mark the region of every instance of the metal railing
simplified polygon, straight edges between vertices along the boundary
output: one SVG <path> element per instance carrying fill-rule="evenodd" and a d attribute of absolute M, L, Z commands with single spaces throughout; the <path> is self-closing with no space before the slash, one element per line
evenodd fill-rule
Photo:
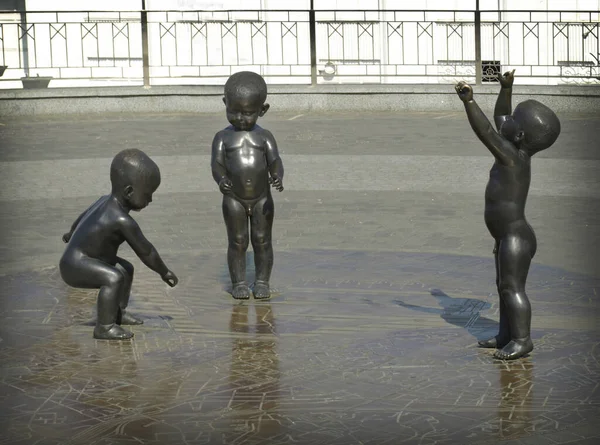
<path fill-rule="evenodd" d="M 477 83 L 494 82 L 497 72 L 516 68 L 521 82 L 548 84 L 573 83 L 579 84 L 600 83 L 600 14 L 596 11 L 551 11 L 309 10 L 181 11 L 0 11 L 0 66 L 7 66 L 0 80 L 0 88 L 16 88 L 22 77 L 48 76 L 53 78 L 53 86 L 111 85 L 220 84 L 233 72 L 243 69 L 259 71 L 270 83 L 451 83 L 463 78 Z"/>

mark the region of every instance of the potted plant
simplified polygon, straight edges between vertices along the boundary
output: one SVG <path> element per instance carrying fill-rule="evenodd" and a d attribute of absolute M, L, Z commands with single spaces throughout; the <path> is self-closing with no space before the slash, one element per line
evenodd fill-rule
<path fill-rule="evenodd" d="M 32 77 L 28 76 L 25 77 L 21 77 L 22 84 L 24 89 L 39 89 L 48 88 L 50 81 L 53 77 L 49 76 L 39 76 L 39 73 L 36 77 Z"/>

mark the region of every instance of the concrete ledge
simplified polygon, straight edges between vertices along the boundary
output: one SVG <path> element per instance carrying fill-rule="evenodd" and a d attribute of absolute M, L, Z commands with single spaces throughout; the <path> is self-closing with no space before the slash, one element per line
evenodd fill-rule
<path fill-rule="evenodd" d="M 223 111 L 222 86 L 159 86 L 146 89 L 142 87 L 68 88 L 53 88 L 41 90 L 0 90 L 0 116 L 25 116 L 32 115 L 110 113 L 156 113 L 173 112 L 194 113 Z M 425 111 L 456 111 L 462 109 L 461 102 L 456 96 L 453 85 L 318 85 L 314 87 L 301 85 L 270 85 L 268 101 L 274 110 L 299 112 L 336 110 L 341 111 L 391 111 L 402 110 Z M 600 113 L 600 86 L 534 86 L 516 85 L 513 94 L 514 104 L 526 99 L 534 98 L 544 103 L 557 112 Z M 493 108 L 499 85 L 474 86 L 476 100 L 485 109 Z"/>

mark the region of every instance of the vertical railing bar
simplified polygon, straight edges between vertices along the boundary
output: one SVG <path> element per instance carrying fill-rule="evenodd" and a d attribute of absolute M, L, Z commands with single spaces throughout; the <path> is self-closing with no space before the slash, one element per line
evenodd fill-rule
<path fill-rule="evenodd" d="M 385 61 L 387 65 L 391 65 L 392 63 L 392 59 L 390 50 L 391 48 L 391 37 L 393 36 L 393 32 L 390 32 L 390 29 L 394 30 L 395 29 L 394 27 L 396 23 L 395 18 L 395 14 L 392 16 L 394 20 L 392 23 L 394 23 L 394 26 L 390 26 L 390 22 L 386 20 L 385 33 L 386 38 L 385 36 L 386 53 L 387 57 Z"/>
<path fill-rule="evenodd" d="M 557 61 L 556 58 L 555 47 L 553 50 L 553 57 L 554 63 L 555 65 Z M 562 23 L 562 13 L 563 12 L 559 11 L 559 23 L 563 24 Z M 554 35 L 554 27 L 557 25 L 553 25 L 553 45 L 554 43 L 555 38 Z M 568 54 L 568 41 L 567 43 L 567 54 Z M 567 61 L 569 60 L 568 56 L 567 57 Z M 561 68 L 561 73 L 562 71 L 562 66 Z"/>
<path fill-rule="evenodd" d="M 476 64 L 475 68 L 476 78 L 476 85 L 481 85 L 482 81 L 482 69 L 481 46 L 481 15 L 479 5 L 479 0 L 476 0 L 476 7 L 474 19 L 475 25 L 475 54 Z"/>
<path fill-rule="evenodd" d="M 358 22 L 356 25 L 357 35 L 357 49 L 358 65 L 360 65 L 360 59 L 361 61 L 360 54 L 360 49 L 361 45 L 360 44 L 360 32 L 359 28 L 361 28 L 361 26 Z"/>
<path fill-rule="evenodd" d="M 54 68 L 53 61 L 53 44 L 52 29 L 52 25 L 49 21 L 48 24 L 48 31 L 50 51 L 50 67 L 53 68 Z"/>
<path fill-rule="evenodd" d="M 194 64 L 194 51 L 193 42 L 193 38 L 192 36 L 190 44 L 191 46 L 190 51 L 191 49 L 191 62 L 193 66 Z M 197 15 L 196 22 L 199 26 L 200 22 L 199 16 L 199 12 L 196 11 L 196 17 Z M 200 31 L 201 27 L 201 26 L 198 27 L 198 33 L 201 35 Z M 200 67 L 198 67 L 198 73 L 200 73 Z M 192 25 L 191 25 L 192 27 L 194 26 Z"/>
<path fill-rule="evenodd" d="M 328 61 L 331 57 L 331 42 L 329 29 L 330 25 L 328 22 L 325 26 L 326 26 L 327 44 L 327 59 Z"/>
<path fill-rule="evenodd" d="M 30 72 L 29 59 L 29 50 L 28 37 L 27 20 L 25 6 L 25 2 L 26 1 L 22 0 L 19 5 L 21 27 L 21 31 L 25 33 L 19 41 L 20 53 L 22 44 L 22 67 L 24 70 L 25 77 L 29 77 Z"/>
<path fill-rule="evenodd" d="M 497 25 L 494 23 L 492 23 L 492 60 L 494 61 L 498 60 L 498 62 L 502 62 L 501 61 L 498 56 L 497 58 L 496 49 L 496 27 Z M 498 25 L 498 36 L 500 35 L 500 28 Z"/>
<path fill-rule="evenodd" d="M 582 44 L 581 51 L 582 49 L 581 58 L 582 61 L 585 60 L 585 39 L 582 39 Z M 580 26 L 581 26 L 581 32 L 582 36 L 585 34 L 584 29 L 587 29 L 583 22 Z"/>
<path fill-rule="evenodd" d="M 431 64 L 434 64 L 435 58 L 435 54 L 434 35 L 434 27 L 433 22 L 430 22 L 429 25 L 431 29 L 431 33 L 430 37 L 431 41 Z"/>
<path fill-rule="evenodd" d="M 209 45 L 208 47 L 209 24 L 207 21 L 205 24 L 205 43 L 205 47 L 206 61 L 205 66 L 208 66 L 209 64 L 209 49 L 208 51 Z"/>
<path fill-rule="evenodd" d="M 390 45 L 390 40 L 391 34 L 390 36 L 389 31 L 390 27 L 389 22 L 386 22 L 385 32 L 386 38 L 386 43 L 385 41 L 386 49 L 386 53 L 387 57 L 386 58 L 386 62 L 387 64 L 391 64 L 390 50 L 391 43 Z"/>
<path fill-rule="evenodd" d="M 511 27 L 509 22 L 508 21 L 506 25 L 507 31 L 507 40 L 506 44 L 508 57 L 507 56 L 508 62 L 508 64 L 511 65 L 510 50 L 509 51 L 510 45 L 510 41 L 511 41 L 510 37 L 510 33 Z"/>
<path fill-rule="evenodd" d="M 66 22 L 65 25 L 65 38 L 64 36 L 65 42 L 65 54 L 67 62 L 67 66 L 68 64 L 68 56 L 66 34 Z M 58 25 L 58 11 L 56 11 L 55 14 L 55 20 L 57 27 Z M 60 67 L 59 68 L 59 78 L 63 77 L 62 76 L 62 73 Z M 54 67 L 53 63 L 53 59 L 51 59 L 51 63 L 52 67 Z M 51 49 L 52 47 L 52 41 L 50 41 Z"/>
<path fill-rule="evenodd" d="M 65 51 L 66 63 L 67 67 L 70 67 L 68 53 L 69 55 L 68 47 L 68 43 L 67 45 L 68 39 L 68 30 L 67 23 L 65 23 L 63 24 L 65 33 L 64 39 L 65 45 Z"/>
<path fill-rule="evenodd" d="M 284 62 L 284 38 L 283 40 L 284 30 L 283 32 L 284 27 L 285 27 L 283 22 L 279 22 L 280 26 L 279 28 L 280 30 L 281 51 L 281 63 L 283 66 Z"/>
<path fill-rule="evenodd" d="M 345 29 L 345 24 L 343 23 L 342 22 L 340 26 L 342 30 L 342 60 L 346 60 L 345 53 L 345 34 L 346 36 Z"/>
<path fill-rule="evenodd" d="M 142 52 L 143 74 L 143 88 L 150 88 L 149 54 L 148 29 L 148 21 L 145 0 L 142 0 L 141 23 Z"/>
<path fill-rule="evenodd" d="M 3 27 L 1 23 L 0 25 L 0 41 L 2 41 L 2 62 L 4 65 L 6 60 L 5 58 L 5 54 L 4 35 L 4 25 Z"/>
<path fill-rule="evenodd" d="M 564 28 L 563 29 L 564 31 L 565 27 L 567 31 L 566 32 L 567 50 L 567 61 L 570 61 L 570 50 L 569 31 L 569 26 L 568 21 Z"/>
<path fill-rule="evenodd" d="M 31 26 L 33 33 L 33 52 L 34 64 L 33 62 L 34 67 L 38 68 L 37 59 L 37 50 L 36 33 L 36 29 L 35 24 L 32 24 Z"/>
<path fill-rule="evenodd" d="M 447 24 L 445 25 L 446 29 L 446 35 L 447 33 L 446 42 L 446 59 L 450 59 L 449 54 L 449 46 L 450 48 L 449 41 L 449 28 L 453 27 L 452 26 L 451 24 Z"/>
<path fill-rule="evenodd" d="M 228 22 L 223 22 L 225 23 L 220 23 L 221 44 L 221 57 L 222 55 L 221 64 L 223 66 L 225 66 L 224 61 L 224 56 L 223 39 L 224 35 L 223 34 L 223 30 L 225 26 L 226 25 L 224 24 Z"/>
<path fill-rule="evenodd" d="M 157 23 L 159 24 L 158 29 L 159 44 L 160 64 L 161 69 L 163 66 L 163 53 L 162 49 L 163 43 L 163 29 L 161 28 L 165 28 L 161 20 L 161 22 Z"/>
<path fill-rule="evenodd" d="M 464 34 L 465 30 L 463 25 L 461 22 L 459 25 L 461 32 L 460 38 L 461 40 L 460 46 L 461 50 L 461 60 L 464 60 Z"/>
<path fill-rule="evenodd" d="M 375 51 L 375 23 L 370 26 L 372 27 L 371 31 L 372 53 L 372 58 L 374 59 L 376 58 Z M 379 74 L 381 74 L 381 66 L 382 62 L 380 58 L 379 65 Z M 377 22 L 381 24 L 381 21 Z M 380 77 L 380 82 L 381 80 L 381 75 Z"/>
<path fill-rule="evenodd" d="M 556 57 L 555 38 L 555 34 L 554 36 L 555 30 L 555 26 L 556 26 L 554 22 L 552 22 L 551 30 L 552 40 L 552 61 L 553 65 L 556 65 Z M 560 69 L 560 70 L 562 74 L 562 66 Z"/>
<path fill-rule="evenodd" d="M 111 28 L 112 42 L 112 46 L 113 68 L 115 65 L 115 31 L 114 33 L 116 26 L 114 21 L 112 22 L 111 23 Z M 98 55 L 98 59 L 100 60 L 99 53 Z"/>
<path fill-rule="evenodd" d="M 259 25 L 263 26 L 263 22 L 261 18 L 261 10 L 256 11 L 256 21 L 249 23 L 251 42 L 252 65 L 256 64 L 255 60 L 254 47 L 253 27 L 255 27 L 258 33 Z M 260 70 L 262 75 L 263 69 L 263 64 L 259 64 L 261 69 Z M 265 39 L 265 50 L 267 50 L 267 43 Z M 262 31 L 260 31 L 260 32 L 262 36 Z M 283 46 L 283 41 L 282 44 Z"/>
<path fill-rule="evenodd" d="M 268 36 L 268 29 L 269 29 L 268 25 L 268 21 L 265 21 L 265 46 L 267 61 L 267 65 L 270 65 L 269 51 L 269 47 L 268 42 L 269 41 Z"/>
<path fill-rule="evenodd" d="M 128 49 L 127 53 L 127 57 L 129 65 L 130 67 L 131 65 L 130 45 L 129 32 L 130 34 L 129 24 L 127 21 L 123 29 L 127 30 L 126 31 L 126 37 L 125 35 L 127 42 L 127 49 Z M 124 72 L 123 69 L 122 72 Z"/>
<path fill-rule="evenodd" d="M 296 42 L 296 65 L 299 66 L 300 64 L 299 51 L 300 53 L 299 46 L 299 36 L 301 27 L 297 25 L 300 23 L 297 20 L 296 22 L 296 34 L 295 38 Z M 291 73 L 291 67 L 290 69 L 290 75 Z"/>
<path fill-rule="evenodd" d="M 97 51 L 96 55 L 97 61 L 97 67 L 100 67 L 100 61 L 99 42 L 99 25 L 98 23 L 94 23 L 96 30 L 96 41 Z M 88 21 L 89 19 L 89 13 L 88 15 Z"/>
<path fill-rule="evenodd" d="M 236 62 L 238 66 L 240 64 L 239 49 L 239 30 L 237 27 L 237 22 L 235 22 L 233 26 L 234 26 L 235 31 L 236 51 Z"/>
<path fill-rule="evenodd" d="M 536 37 L 536 38 L 538 41 L 538 52 L 537 63 L 539 67 L 540 65 L 540 54 L 541 56 L 540 49 L 540 31 L 541 27 L 540 26 L 540 22 L 538 22 L 536 26 L 537 26 L 537 29 L 538 33 Z M 533 73 L 533 68 L 532 71 Z"/>
<path fill-rule="evenodd" d="M 178 52 L 178 41 L 177 37 L 178 31 L 178 24 L 176 21 L 173 23 L 174 29 L 174 35 L 175 55 L 175 64 L 178 68 L 179 65 Z"/>
<path fill-rule="evenodd" d="M 417 51 L 417 65 L 420 65 L 420 46 L 419 31 L 419 27 L 421 22 L 417 21 L 416 24 L 417 24 L 416 29 L 416 33 Z"/>
<path fill-rule="evenodd" d="M 84 41 L 83 32 L 84 28 L 83 23 L 79 23 L 80 27 L 81 43 L 81 66 L 84 67 L 85 67 L 84 58 Z"/>
<path fill-rule="evenodd" d="M 405 63 L 405 48 L 404 31 L 405 33 L 404 26 L 404 22 L 401 22 L 402 36 L 401 34 L 402 53 L 402 65 L 406 64 Z M 396 63 L 396 76 L 397 74 L 398 66 Z"/>
<path fill-rule="evenodd" d="M 195 26 L 193 22 L 189 22 L 190 46 L 190 66 L 194 66 L 193 47 L 194 32 Z"/>
<path fill-rule="evenodd" d="M 526 27 L 525 23 L 522 23 L 522 32 L 523 36 L 522 47 L 522 52 L 523 56 L 522 60 L 522 64 L 525 65 L 525 31 Z"/>
<path fill-rule="evenodd" d="M 311 70 L 311 85 L 317 85 L 317 67 L 316 44 L 316 15 L 314 7 L 314 0 L 310 0 L 309 23 L 310 46 Z M 328 54 L 329 52 L 329 37 L 328 39 Z"/>
<path fill-rule="evenodd" d="M 254 41 L 254 37 L 253 33 L 254 33 L 253 27 L 256 27 L 258 33 L 258 26 L 257 26 L 250 22 L 249 27 L 250 27 L 251 55 L 252 65 L 256 64 L 255 63 Z M 260 15 L 258 15 L 257 23 L 261 25 L 260 16 Z"/>

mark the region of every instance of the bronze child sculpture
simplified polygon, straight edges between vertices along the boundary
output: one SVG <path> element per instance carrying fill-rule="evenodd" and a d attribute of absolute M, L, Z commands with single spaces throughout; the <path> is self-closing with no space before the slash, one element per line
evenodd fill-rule
<path fill-rule="evenodd" d="M 279 191 L 283 191 L 282 183 L 284 171 L 275 140 L 271 132 L 256 125 L 257 120 L 267 112 L 269 105 L 265 102 L 267 95 L 267 87 L 263 78 L 256 73 L 244 71 L 233 74 L 226 82 L 223 100 L 225 104 L 227 118 L 231 125 L 220 131 L 215 136 L 212 145 L 211 167 L 213 177 L 223 195 L 222 208 L 228 239 L 227 261 L 232 284 L 232 296 L 236 299 L 248 299 L 250 292 L 246 279 L 246 252 L 250 239 L 253 248 L 256 274 L 253 292 L 255 299 L 267 299 L 271 296 L 269 283 L 273 262 L 273 251 L 271 237 L 274 214 L 274 205 L 269 184 Z M 250 223 L 250 238 L 248 234 L 248 219 Z"/>
<path fill-rule="evenodd" d="M 554 112 L 544 105 L 534 100 L 528 100 L 519 104 L 511 115 L 511 100 L 514 70 L 499 77 L 501 89 L 495 105 L 494 115 L 497 132 L 493 128 L 473 98 L 473 89 L 463 81 L 456 85 L 456 90 L 463 103 L 473 131 L 495 157 L 485 195 L 485 223 L 495 242 L 494 252 L 496 268 L 496 284 L 500 299 L 500 320 L 499 333 L 494 337 L 478 343 L 483 347 L 498 349 L 493 356 L 499 359 L 510 360 L 519 358 L 534 350 L 530 336 L 531 316 L 531 306 L 525 291 L 526 280 L 531 261 L 536 252 L 536 236 L 525 218 L 524 211 L 531 178 L 531 158 L 534 154 L 551 146 L 560 135 L 560 123 Z"/>
<path fill-rule="evenodd" d="M 93 289 L 100 288 L 97 303 L 98 320 L 93 334 L 96 339 L 121 340 L 132 338 L 134 334 L 120 326 L 141 324 L 144 322 L 126 311 L 129 299 L 134 270 L 133 264 L 117 256 L 118 247 L 125 241 L 129 244 L 144 264 L 159 274 L 164 282 L 173 288 L 179 280 L 167 267 L 154 247 L 143 235 L 138 225 L 129 214 L 131 210 L 140 211 L 152 201 L 152 195 L 160 184 L 160 172 L 158 166 L 142 151 L 135 149 L 126 149 L 117 154 L 111 163 L 110 174 L 112 193 L 102 197 L 81 214 L 73 224 L 70 231 L 63 235 L 63 241 L 68 244 L 60 262 L 60 270 L 63 280 L 72 287 Z"/>

